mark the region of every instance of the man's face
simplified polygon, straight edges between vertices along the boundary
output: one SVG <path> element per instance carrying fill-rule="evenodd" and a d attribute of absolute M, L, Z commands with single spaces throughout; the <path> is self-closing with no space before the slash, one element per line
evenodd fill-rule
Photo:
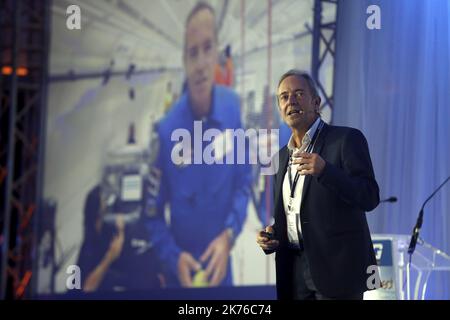
<path fill-rule="evenodd" d="M 300 77 L 294 76 L 287 76 L 281 83 L 278 89 L 278 100 L 280 113 L 282 118 L 290 128 L 299 128 L 306 129 L 317 117 L 317 113 L 320 103 L 320 98 L 313 96 L 306 80 Z"/>
<path fill-rule="evenodd" d="M 214 17 L 210 11 L 205 9 L 200 11 L 193 16 L 187 25 L 184 61 L 187 78 L 188 87 L 194 107 L 204 107 L 211 103 L 211 92 L 214 79 L 214 71 L 217 60 L 217 48 L 214 30 L 215 30 Z"/>

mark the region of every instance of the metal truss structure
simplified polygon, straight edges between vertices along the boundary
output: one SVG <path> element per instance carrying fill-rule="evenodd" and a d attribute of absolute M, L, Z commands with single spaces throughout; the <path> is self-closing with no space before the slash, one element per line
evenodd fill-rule
<path fill-rule="evenodd" d="M 333 75 L 334 73 L 334 63 L 336 39 L 336 28 L 338 0 L 315 0 L 314 9 L 314 16 L 312 32 L 312 46 L 311 71 L 313 79 L 315 80 L 324 99 L 324 103 L 322 104 L 322 108 L 327 106 L 333 110 L 334 102 L 333 88 L 326 88 L 320 78 L 320 71 L 326 58 L 331 58 L 333 61 Z M 323 21 L 321 12 L 329 6 L 334 6 L 335 12 L 336 12 L 335 19 L 330 21 Z"/>
<path fill-rule="evenodd" d="M 31 293 L 30 285 L 33 272 L 33 263 L 36 253 L 37 208 L 39 207 L 39 184 L 43 170 L 39 170 L 40 160 L 43 155 L 45 110 L 49 32 L 49 0 L 3 0 L 1 9 L 0 58 L 1 73 L 0 82 L 0 201 L 1 205 L 0 222 L 1 265 L 0 292 L 3 299 L 19 299 L 29 297 Z"/>

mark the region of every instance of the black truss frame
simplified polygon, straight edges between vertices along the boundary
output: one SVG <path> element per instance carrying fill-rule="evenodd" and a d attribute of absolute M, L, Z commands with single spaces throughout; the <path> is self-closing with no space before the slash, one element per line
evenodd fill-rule
<path fill-rule="evenodd" d="M 0 60 L 1 71 L 0 80 L 0 123 L 1 127 L 0 138 L 0 243 L 1 247 L 0 284 L 0 294 L 2 299 L 19 299 L 32 296 L 31 284 L 35 265 L 38 221 L 37 222 L 40 194 L 40 182 L 42 178 L 41 161 L 43 155 L 45 118 L 50 14 L 50 0 L 3 0 L 1 9 Z M 27 74 L 21 74 L 19 70 L 25 70 Z"/>
<path fill-rule="evenodd" d="M 338 0 L 315 0 L 314 7 L 314 19 L 312 33 L 312 48 L 311 69 L 312 77 L 316 82 L 319 90 L 325 100 L 321 108 L 328 106 L 333 110 L 334 104 L 334 98 L 333 89 L 331 92 L 327 92 L 319 76 L 322 65 L 325 59 L 329 56 L 333 59 L 333 72 L 334 74 L 335 64 L 336 28 L 338 5 Z M 334 6 L 336 10 L 336 14 L 334 20 L 323 22 L 322 19 L 322 11 L 325 6 Z M 332 87 L 334 88 L 334 82 Z"/>

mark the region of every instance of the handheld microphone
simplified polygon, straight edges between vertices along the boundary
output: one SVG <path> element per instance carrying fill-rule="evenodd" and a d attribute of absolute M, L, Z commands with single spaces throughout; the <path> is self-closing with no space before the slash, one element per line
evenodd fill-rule
<path fill-rule="evenodd" d="M 381 200 L 380 203 L 387 202 L 388 202 L 392 203 L 397 202 L 398 199 L 396 198 L 398 197 L 392 196 L 391 197 Z"/>
<path fill-rule="evenodd" d="M 408 254 L 412 255 L 413 254 L 417 243 L 417 238 L 418 240 L 420 230 L 423 222 L 424 208 L 427 202 L 432 199 L 433 196 L 449 181 L 450 177 L 450 175 L 425 201 L 422 206 L 415 226 L 413 230 L 408 250 Z"/>

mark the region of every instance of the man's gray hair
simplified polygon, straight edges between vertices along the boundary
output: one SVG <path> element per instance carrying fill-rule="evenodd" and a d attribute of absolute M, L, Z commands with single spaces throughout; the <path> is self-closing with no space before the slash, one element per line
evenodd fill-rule
<path fill-rule="evenodd" d="M 291 69 L 282 75 L 278 83 L 278 89 L 280 86 L 282 81 L 286 78 L 290 76 L 294 76 L 298 78 L 303 78 L 307 83 L 310 89 L 311 94 L 315 97 L 320 97 L 319 94 L 316 83 L 315 82 L 312 78 L 307 72 L 296 69 Z"/>

